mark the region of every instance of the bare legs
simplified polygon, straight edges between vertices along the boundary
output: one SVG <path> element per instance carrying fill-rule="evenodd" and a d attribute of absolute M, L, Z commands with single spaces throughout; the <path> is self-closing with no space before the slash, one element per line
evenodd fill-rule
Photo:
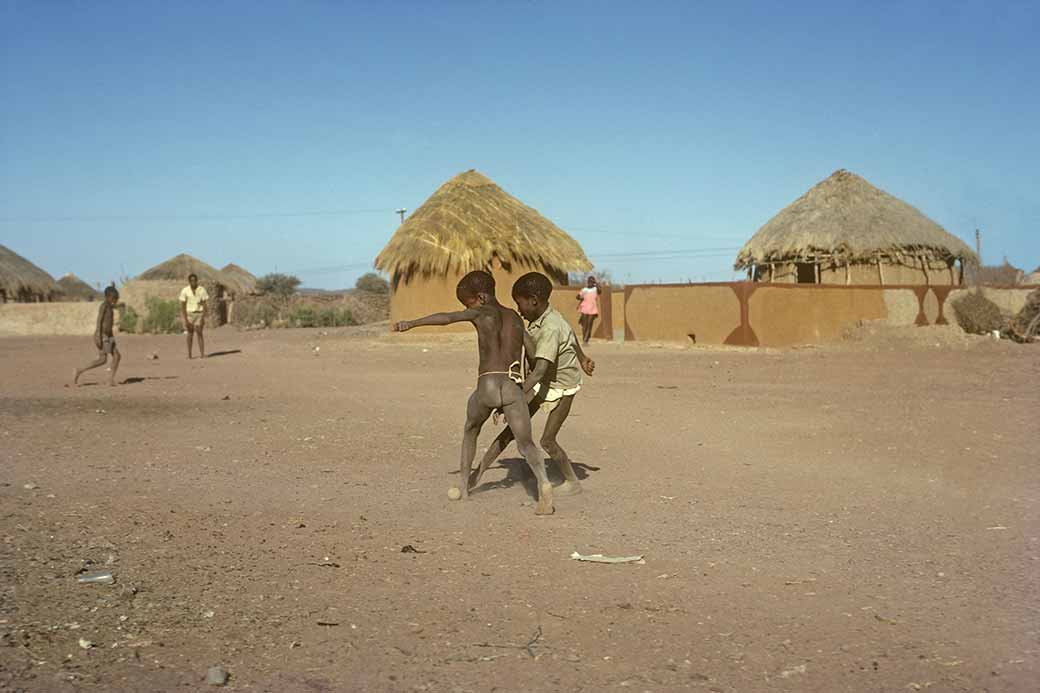
<path fill-rule="evenodd" d="M 73 385 L 78 385 L 78 381 L 82 374 L 88 371 L 105 365 L 107 361 L 107 356 L 104 352 L 100 352 L 98 358 L 94 361 L 82 368 L 75 369 Z M 109 380 L 109 385 L 114 387 L 116 373 L 121 360 L 121 356 L 117 348 L 112 351 L 112 361 L 111 372 Z"/>
<path fill-rule="evenodd" d="M 109 386 L 115 386 L 117 380 L 115 380 L 119 365 L 121 361 L 121 355 L 117 348 L 112 351 L 112 360 L 111 371 L 109 381 Z"/>
<path fill-rule="evenodd" d="M 565 480 L 563 484 L 555 489 L 555 493 L 562 495 L 575 495 L 581 492 L 581 487 L 568 455 L 556 440 L 559 431 L 569 414 L 573 400 L 573 395 L 563 397 L 555 409 L 550 413 L 540 441 L 541 448 L 557 465 Z M 468 483 L 470 490 L 478 485 L 483 474 L 498 458 L 514 438 L 511 424 L 499 434 L 489 447 L 479 466 L 473 473 Z M 538 410 L 539 402 L 537 398 L 529 404 L 529 411 L 532 416 Z"/>
<path fill-rule="evenodd" d="M 470 475 L 478 436 L 483 425 L 494 408 L 501 406 L 512 433 L 516 438 L 518 448 L 530 467 L 538 483 L 538 499 L 535 514 L 544 515 L 553 514 L 553 489 L 546 472 L 543 456 L 533 441 L 529 414 L 520 388 L 504 376 L 494 375 L 480 378 L 475 392 L 471 395 L 467 408 L 467 420 L 464 428 L 460 464 L 463 497 L 468 496 Z"/>
<path fill-rule="evenodd" d="M 193 336 L 195 336 L 199 345 L 200 358 L 205 358 L 205 353 L 203 329 L 202 325 L 195 325 L 186 321 L 188 358 L 189 360 L 193 358 Z"/>
<path fill-rule="evenodd" d="M 557 441 L 559 431 L 569 414 L 574 397 L 570 395 L 562 398 L 559 403 L 549 414 L 540 442 L 542 448 L 549 457 L 555 462 L 564 478 L 564 482 L 556 489 L 556 493 L 563 495 L 578 495 L 582 490 L 577 476 L 566 452 Z"/>

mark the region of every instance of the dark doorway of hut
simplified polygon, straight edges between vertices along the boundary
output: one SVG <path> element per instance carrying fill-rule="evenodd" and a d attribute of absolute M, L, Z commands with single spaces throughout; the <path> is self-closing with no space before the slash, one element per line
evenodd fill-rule
<path fill-rule="evenodd" d="M 804 263 L 800 262 L 796 263 L 797 279 L 797 283 L 816 284 L 816 269 L 814 263 Z"/>

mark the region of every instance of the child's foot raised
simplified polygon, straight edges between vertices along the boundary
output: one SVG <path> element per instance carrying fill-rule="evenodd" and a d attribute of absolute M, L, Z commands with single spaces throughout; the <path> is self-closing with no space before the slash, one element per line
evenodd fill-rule
<path fill-rule="evenodd" d="M 536 515 L 550 515 L 554 513 L 553 500 L 553 488 L 551 483 L 544 482 L 539 485 L 539 494 L 536 509 Z"/>

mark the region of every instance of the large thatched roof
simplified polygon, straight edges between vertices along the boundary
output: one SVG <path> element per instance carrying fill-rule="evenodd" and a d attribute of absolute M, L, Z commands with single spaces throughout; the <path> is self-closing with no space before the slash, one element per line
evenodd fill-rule
<path fill-rule="evenodd" d="M 504 191 L 488 178 L 474 169 L 456 176 L 442 185 L 399 227 L 375 261 L 376 268 L 392 275 L 395 283 L 414 274 L 440 275 L 488 268 L 494 255 L 503 263 L 545 267 L 561 272 L 590 270 L 592 266 L 578 243 L 554 224 Z"/>
<path fill-rule="evenodd" d="M 52 277 L 48 273 L 6 247 L 0 244 L 0 287 L 6 295 L 8 300 L 17 300 L 21 297 L 36 296 L 47 298 L 59 291 L 58 286 Z"/>
<path fill-rule="evenodd" d="M 205 284 L 224 283 L 225 278 L 216 268 L 202 261 L 187 254 L 182 253 L 141 273 L 136 279 L 143 280 L 171 280 L 186 281 L 188 276 L 193 273 L 197 275 L 200 283 Z"/>
<path fill-rule="evenodd" d="M 920 255 L 933 259 L 960 259 L 966 264 L 977 264 L 976 256 L 967 245 L 910 205 L 875 187 L 860 176 L 840 169 L 782 210 L 757 231 L 736 256 L 735 269 L 771 262 L 830 258 L 852 262 L 872 260 L 881 256 L 893 257 Z"/>
<path fill-rule="evenodd" d="M 231 289 L 237 294 L 243 295 L 256 293 L 257 277 L 243 268 L 233 263 L 231 263 L 220 269 L 221 274 L 236 285 Z"/>
<path fill-rule="evenodd" d="M 60 278 L 57 282 L 63 299 L 75 301 L 80 300 L 92 300 L 100 298 L 101 294 L 88 284 L 73 274 L 69 273 Z"/>

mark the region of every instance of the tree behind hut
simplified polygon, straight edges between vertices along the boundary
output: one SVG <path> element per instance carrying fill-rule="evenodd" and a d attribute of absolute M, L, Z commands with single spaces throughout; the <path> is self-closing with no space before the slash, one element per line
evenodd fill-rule
<path fill-rule="evenodd" d="M 291 296 L 295 293 L 301 282 L 296 276 L 279 273 L 270 273 L 257 279 L 257 288 L 261 293 L 274 295 L 283 298 L 287 298 Z"/>
<path fill-rule="evenodd" d="M 389 282 L 378 274 L 373 272 L 369 272 L 358 278 L 355 286 L 357 290 L 365 291 L 378 294 L 388 294 L 390 290 Z"/>

